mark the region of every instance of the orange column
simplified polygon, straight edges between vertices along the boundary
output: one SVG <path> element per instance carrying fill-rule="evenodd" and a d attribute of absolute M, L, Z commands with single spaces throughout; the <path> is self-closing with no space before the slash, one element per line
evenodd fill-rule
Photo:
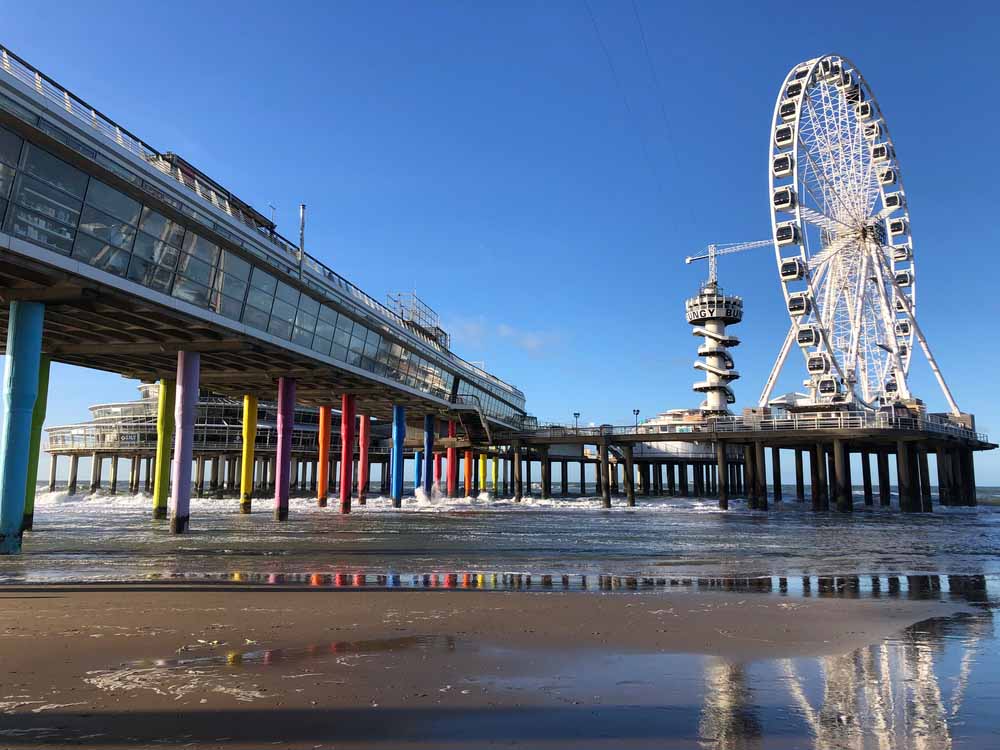
<path fill-rule="evenodd" d="M 466 450 L 464 456 L 464 491 L 466 497 L 471 496 L 472 490 L 472 463 L 472 450 Z"/>
<path fill-rule="evenodd" d="M 329 488 L 330 447 L 331 441 L 331 427 L 332 423 L 331 406 L 321 406 L 319 412 L 319 431 L 318 440 L 319 446 L 318 461 L 317 499 L 319 507 L 326 507 Z"/>

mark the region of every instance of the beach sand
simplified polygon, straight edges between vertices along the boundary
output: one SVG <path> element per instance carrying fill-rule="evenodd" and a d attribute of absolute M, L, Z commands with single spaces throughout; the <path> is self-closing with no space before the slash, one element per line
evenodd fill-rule
<path fill-rule="evenodd" d="M 962 605 L 902 599 L 800 598 L 758 594 L 693 592 L 349 592 L 210 589 L 158 590 L 147 587 L 26 587 L 0 590 L 0 747 L 314 748 L 397 747 L 689 747 L 696 738 L 682 736 L 699 704 L 677 709 L 694 683 L 705 684 L 698 667 L 687 686 L 662 670 L 662 664 L 700 665 L 706 658 L 671 654 L 711 654 L 735 665 L 757 659 L 841 654 L 880 640 L 916 622 L 955 613 Z"/>

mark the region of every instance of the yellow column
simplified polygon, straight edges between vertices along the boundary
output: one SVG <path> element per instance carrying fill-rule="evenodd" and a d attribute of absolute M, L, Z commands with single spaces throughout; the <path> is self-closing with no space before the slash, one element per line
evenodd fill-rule
<path fill-rule="evenodd" d="M 153 487 L 153 518 L 165 519 L 167 515 L 168 488 L 171 464 L 171 450 L 173 439 L 174 426 L 175 380 L 161 379 L 159 383 L 157 419 L 157 438 Z"/>
<path fill-rule="evenodd" d="M 497 453 L 492 460 L 492 489 L 495 495 L 499 495 L 500 491 L 499 484 L 499 456 Z"/>
<path fill-rule="evenodd" d="M 240 509 L 242 513 L 251 513 L 255 460 L 255 441 L 257 429 L 258 413 L 258 401 L 256 395 L 246 394 L 244 398 L 242 430 L 241 481 L 241 494 Z"/>
<path fill-rule="evenodd" d="M 487 473 L 487 457 L 485 453 L 480 453 L 479 462 L 479 484 L 480 492 L 487 492 L 487 487 L 486 481 Z"/>

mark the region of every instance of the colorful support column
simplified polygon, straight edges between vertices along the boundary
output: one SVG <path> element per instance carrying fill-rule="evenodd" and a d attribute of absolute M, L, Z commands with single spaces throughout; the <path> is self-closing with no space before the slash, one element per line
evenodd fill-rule
<path fill-rule="evenodd" d="M 492 487 L 494 496 L 499 497 L 501 493 L 500 491 L 499 478 L 499 463 L 500 459 L 498 454 L 494 454 L 492 461 Z"/>
<path fill-rule="evenodd" d="M 480 453 L 479 458 L 479 492 L 486 492 L 487 480 L 487 458 L 485 453 Z"/>
<path fill-rule="evenodd" d="M 319 410 L 318 445 L 318 462 L 317 503 L 319 507 L 326 507 L 329 490 L 330 451 L 332 424 L 332 411 L 330 406 L 321 406 Z"/>
<path fill-rule="evenodd" d="M 427 414 L 424 418 L 424 442 L 423 459 L 424 463 L 423 472 L 423 488 L 427 497 L 430 498 L 432 494 L 432 474 L 434 457 L 435 419 L 433 415 Z"/>
<path fill-rule="evenodd" d="M 31 530 L 33 526 L 33 514 L 37 485 L 39 460 L 41 440 L 41 433 L 46 414 L 50 366 L 50 359 L 47 355 L 40 358 L 37 392 L 32 417 L 29 452 L 27 482 L 25 490 L 25 503 L 22 530 Z M 53 464 L 55 459 L 53 455 Z"/>
<path fill-rule="evenodd" d="M 466 450 L 464 454 L 464 492 L 466 497 L 470 497 L 472 493 L 473 477 L 473 454 L 471 450 Z"/>
<path fill-rule="evenodd" d="M 442 464 L 442 456 L 441 452 L 436 452 L 434 455 L 434 469 L 433 482 L 438 491 L 441 492 Z"/>
<path fill-rule="evenodd" d="M 422 490 L 423 478 L 423 468 L 424 466 L 423 455 L 421 451 L 414 451 L 414 491 L 416 495 L 421 488 Z"/>
<path fill-rule="evenodd" d="M 4 401 L 5 413 L 0 440 L 0 554 L 16 554 L 21 551 L 26 497 L 25 491 L 29 475 L 29 457 L 31 450 L 32 422 L 36 398 L 38 394 L 44 314 L 44 303 L 14 301 L 10 303 L 4 374 Z"/>
<path fill-rule="evenodd" d="M 370 477 L 369 451 L 370 439 L 370 417 L 366 415 L 360 415 L 359 423 L 358 450 L 359 454 L 358 467 L 358 497 L 359 505 L 365 505 Z"/>
<path fill-rule="evenodd" d="M 258 400 L 256 395 L 245 393 L 243 403 L 240 491 L 240 512 L 246 514 L 251 513 L 254 488 L 255 449 L 258 420 Z"/>
<path fill-rule="evenodd" d="M 457 497 L 458 488 L 458 466 L 457 449 L 452 443 L 447 450 L 447 493 L 449 498 L 453 498 Z M 448 436 L 453 442 L 456 437 L 456 424 L 453 420 L 448 422 Z"/>
<path fill-rule="evenodd" d="M 185 533 L 189 525 L 194 428 L 199 389 L 200 369 L 200 354 L 196 352 L 182 352 L 177 354 L 175 410 L 174 415 L 175 433 L 174 459 L 172 473 L 172 492 L 170 502 L 170 522 L 171 532 L 175 534 Z"/>
<path fill-rule="evenodd" d="M 341 406 L 341 443 L 340 510 L 344 515 L 351 512 L 351 505 L 353 477 L 354 431 L 356 416 L 356 396 L 349 394 L 343 394 Z"/>
<path fill-rule="evenodd" d="M 274 512 L 275 520 L 282 521 L 287 520 L 289 504 L 291 457 L 294 422 L 296 383 L 295 378 L 279 377 L 278 382 L 277 423 L 276 458 L 277 458 L 274 503 Z"/>
<path fill-rule="evenodd" d="M 171 464 L 171 442 L 173 438 L 175 401 L 175 382 L 171 379 L 160 379 L 158 390 L 157 415 L 157 438 L 155 458 L 155 476 L 153 490 L 153 519 L 166 519 L 168 507 L 168 492 Z"/>
<path fill-rule="evenodd" d="M 405 407 L 398 405 L 393 405 L 392 439 L 390 468 L 392 477 L 390 491 L 394 507 L 400 508 L 402 499 L 404 479 L 404 444 L 406 431 L 405 416 Z M 451 467 L 451 462 L 449 458 L 449 472 Z"/>

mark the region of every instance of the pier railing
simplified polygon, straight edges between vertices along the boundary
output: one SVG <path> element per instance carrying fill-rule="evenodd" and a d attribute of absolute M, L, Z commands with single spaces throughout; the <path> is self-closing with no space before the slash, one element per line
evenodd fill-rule
<path fill-rule="evenodd" d="M 561 438 L 632 436 L 686 435 L 691 433 L 809 431 L 858 429 L 932 432 L 967 439 L 988 442 L 988 435 L 933 417 L 903 417 L 877 413 L 844 412 L 820 414 L 797 414 L 784 416 L 756 417 L 735 416 L 710 418 L 699 422 L 616 426 L 604 425 L 590 427 L 550 426 L 536 430 L 498 435 L 497 439 L 502 441 L 520 437 L 543 438 L 557 441 Z"/>

